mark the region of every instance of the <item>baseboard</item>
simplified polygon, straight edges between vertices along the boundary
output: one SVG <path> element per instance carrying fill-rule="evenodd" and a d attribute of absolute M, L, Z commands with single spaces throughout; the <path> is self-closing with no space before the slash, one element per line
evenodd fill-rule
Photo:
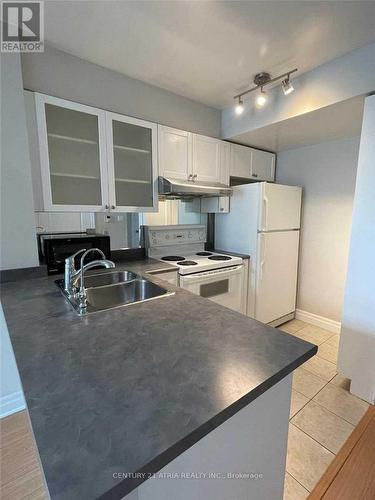
<path fill-rule="evenodd" d="M 26 407 L 24 398 L 22 390 L 0 398 L 0 418 L 3 418 L 17 412 L 25 409 Z"/>
<path fill-rule="evenodd" d="M 295 315 L 296 319 L 298 319 L 332 332 L 335 333 L 340 333 L 341 329 L 341 322 L 335 321 L 328 318 L 311 313 L 303 310 L 297 309 Z"/>

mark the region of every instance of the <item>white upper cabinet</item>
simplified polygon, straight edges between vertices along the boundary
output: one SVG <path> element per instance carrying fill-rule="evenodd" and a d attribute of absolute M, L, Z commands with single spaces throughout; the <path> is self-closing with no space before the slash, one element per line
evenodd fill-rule
<path fill-rule="evenodd" d="M 235 144 L 231 144 L 231 157 L 230 172 L 230 176 L 234 177 L 245 178 L 243 179 L 251 178 L 252 158 L 252 149 L 245 146 Z"/>
<path fill-rule="evenodd" d="M 187 180 L 192 178 L 191 149 L 191 133 L 181 130 L 159 125 L 158 130 L 159 160 L 159 175 L 163 176 L 167 178 L 169 177 L 174 179 Z"/>
<path fill-rule="evenodd" d="M 221 171 L 220 170 L 220 147 L 221 141 L 213 138 L 195 134 L 193 134 L 193 140 L 192 144 L 193 152 L 192 156 L 193 174 L 193 181 L 214 182 L 220 182 Z"/>
<path fill-rule="evenodd" d="M 159 164 L 159 175 L 168 178 L 178 179 L 183 181 L 196 182 L 202 181 L 207 182 L 229 184 L 230 148 L 230 144 L 213 138 L 168 127 L 159 125 L 158 130 Z"/>
<path fill-rule="evenodd" d="M 41 179 L 43 195 L 43 207 L 45 211 L 101 211 L 108 203 L 108 186 L 106 152 L 105 115 L 103 111 L 87 106 L 40 94 L 36 94 L 36 114 L 38 130 L 41 170 Z"/>
<path fill-rule="evenodd" d="M 125 212 L 156 211 L 157 204 L 157 125 L 147 122 L 119 115 L 76 103 L 40 94 L 35 94 L 36 114 L 38 130 L 42 192 L 42 210 L 64 212 L 96 212 L 109 210 Z"/>
<path fill-rule="evenodd" d="M 220 141 L 220 183 L 224 184 L 228 186 L 230 182 L 230 166 L 231 144 L 224 141 Z"/>
<path fill-rule="evenodd" d="M 157 125 L 140 120 L 112 113 L 106 113 L 108 170 L 109 202 L 111 210 L 123 212 L 135 211 L 139 212 L 157 209 L 158 196 L 157 191 Z"/>
<path fill-rule="evenodd" d="M 230 175 L 233 177 L 237 177 L 245 179 L 250 179 L 256 181 L 266 181 L 273 182 L 275 179 L 275 154 L 236 144 L 231 144 L 231 154 Z"/>
<path fill-rule="evenodd" d="M 255 149 L 252 149 L 252 178 L 259 180 L 273 182 L 275 179 L 275 154 Z"/>

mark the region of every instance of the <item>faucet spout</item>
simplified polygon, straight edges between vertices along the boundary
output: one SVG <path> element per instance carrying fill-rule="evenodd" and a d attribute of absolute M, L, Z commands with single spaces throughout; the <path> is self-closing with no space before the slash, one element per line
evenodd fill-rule
<path fill-rule="evenodd" d="M 79 294 L 81 301 L 82 307 L 86 307 L 86 296 L 84 284 L 84 275 L 85 271 L 94 267 L 115 268 L 115 263 L 107 259 L 106 260 L 104 254 L 99 248 L 92 248 L 88 250 L 83 249 L 65 260 L 65 269 L 64 288 L 67 294 L 70 295 L 75 294 L 77 284 L 73 285 L 75 278 L 80 277 L 80 287 Z M 84 260 L 88 253 L 93 251 L 98 252 L 102 257 L 102 259 L 94 260 L 84 265 Z M 74 265 L 74 259 L 78 254 L 83 252 L 80 263 L 80 269 L 75 270 Z"/>
<path fill-rule="evenodd" d="M 98 249 L 94 248 L 88 250 L 84 252 L 81 258 L 81 267 L 78 273 L 76 273 L 80 275 L 80 289 L 79 293 L 80 299 L 80 306 L 82 309 L 86 307 L 86 293 L 85 289 L 84 282 L 85 271 L 91 268 L 99 266 L 106 268 L 114 268 L 115 266 L 114 262 L 106 259 L 104 253 Z M 102 255 L 103 259 L 99 260 L 95 260 L 88 263 L 84 265 L 84 260 L 87 254 L 92 251 L 98 251 Z"/>

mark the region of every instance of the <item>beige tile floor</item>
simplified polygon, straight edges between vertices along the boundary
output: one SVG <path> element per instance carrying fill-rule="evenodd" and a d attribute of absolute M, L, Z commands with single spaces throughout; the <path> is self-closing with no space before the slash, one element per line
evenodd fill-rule
<path fill-rule="evenodd" d="M 302 339 L 309 341 L 318 345 L 318 353 L 294 372 L 293 379 L 287 461 L 284 494 L 284 500 L 301 500 L 306 499 L 334 457 L 340 449 L 368 408 L 368 404 L 349 393 L 350 382 L 336 372 L 337 356 L 339 341 L 339 335 L 298 320 L 294 320 L 278 328 Z"/>

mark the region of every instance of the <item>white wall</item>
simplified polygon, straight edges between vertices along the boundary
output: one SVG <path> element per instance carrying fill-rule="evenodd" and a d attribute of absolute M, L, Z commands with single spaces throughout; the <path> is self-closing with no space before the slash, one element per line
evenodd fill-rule
<path fill-rule="evenodd" d="M 0 302 L 0 328 L 1 350 L 0 381 L 0 419 L 16 411 L 24 409 L 25 405 L 23 393 L 19 376 L 15 361 L 13 352 L 9 337 L 8 331 L 4 316 L 2 307 Z"/>
<path fill-rule="evenodd" d="M 351 392 L 371 403 L 375 404 L 375 252 L 375 95 L 366 98 L 358 162 L 358 169 L 354 202 L 352 232 L 351 230 L 350 251 L 342 323 L 342 329 L 339 352 L 338 365 L 339 371 L 352 380 L 351 385 Z"/>
<path fill-rule="evenodd" d="M 35 226 L 31 177 L 31 172 L 24 103 L 21 67 L 19 54 L 8 54 L 0 53 L 1 73 L 1 207 L 0 248 L 1 252 L 0 261 L 0 269 L 6 269 L 28 267 L 39 265 L 35 232 Z"/>
<path fill-rule="evenodd" d="M 215 137 L 220 137 L 221 112 L 217 109 L 205 105 L 107 69 L 53 48 L 47 46 L 44 53 L 22 54 L 22 68 L 25 88 L 112 111 L 171 126 Z"/>
<path fill-rule="evenodd" d="M 278 155 L 276 173 L 278 183 L 303 186 L 303 204 L 297 308 L 336 321 L 340 321 L 343 301 L 348 254 L 349 241 L 359 142 L 358 137 L 328 142 L 283 152 Z"/>

